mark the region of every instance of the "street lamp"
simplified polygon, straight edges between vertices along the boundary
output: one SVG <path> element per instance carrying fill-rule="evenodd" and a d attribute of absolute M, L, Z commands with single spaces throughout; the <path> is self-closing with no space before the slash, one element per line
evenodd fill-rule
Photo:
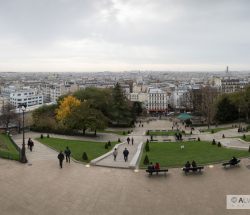
<path fill-rule="evenodd" d="M 21 109 L 23 113 L 23 126 L 22 124 L 23 130 L 23 140 L 21 152 L 21 157 L 20 161 L 23 163 L 27 163 L 26 153 L 25 150 L 25 140 L 24 125 L 24 113 L 26 109 L 26 104 L 22 104 L 22 105 Z"/>

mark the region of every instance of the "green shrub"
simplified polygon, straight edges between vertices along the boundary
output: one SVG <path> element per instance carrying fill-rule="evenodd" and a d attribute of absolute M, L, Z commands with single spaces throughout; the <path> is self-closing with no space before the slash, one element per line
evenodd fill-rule
<path fill-rule="evenodd" d="M 109 140 L 107 144 L 108 146 L 109 148 L 111 146 L 111 142 Z"/>
<path fill-rule="evenodd" d="M 212 145 L 216 145 L 216 143 L 215 138 L 214 140 L 213 138 Z"/>
<path fill-rule="evenodd" d="M 126 135 L 126 133 L 127 132 L 123 131 L 123 135 Z"/>
<path fill-rule="evenodd" d="M 50 136 L 51 135 L 47 134 L 47 138 L 50 138 Z"/>
<path fill-rule="evenodd" d="M 146 155 L 143 162 L 144 165 L 148 165 L 149 163 L 149 159 L 147 155 Z"/>
<path fill-rule="evenodd" d="M 149 147 L 149 143 L 147 142 L 146 141 L 145 150 L 146 152 L 150 151 Z"/>
<path fill-rule="evenodd" d="M 108 143 L 105 143 L 105 149 L 108 149 Z"/>
<path fill-rule="evenodd" d="M 219 147 L 221 147 L 221 143 L 219 141 L 217 145 Z"/>
<path fill-rule="evenodd" d="M 213 128 L 211 131 L 212 135 L 214 132 Z"/>
<path fill-rule="evenodd" d="M 82 158 L 84 161 L 88 161 L 88 157 L 86 152 L 83 152 Z"/>
<path fill-rule="evenodd" d="M 246 135 L 244 133 L 243 138 L 244 139 L 246 139 Z"/>

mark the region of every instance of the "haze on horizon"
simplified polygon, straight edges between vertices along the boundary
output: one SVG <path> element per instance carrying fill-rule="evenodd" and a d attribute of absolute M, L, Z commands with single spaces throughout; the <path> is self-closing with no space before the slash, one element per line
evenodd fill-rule
<path fill-rule="evenodd" d="M 167 71 L 224 71 L 227 65 L 233 70 L 250 70 L 250 15 L 249 11 L 250 1 L 246 0 L 211 0 L 207 1 L 195 0 L 94 0 L 7 0 L 0 0 L 0 72 L 11 71 L 29 72 L 44 71 L 56 72 L 71 71 L 80 72 L 142 70 Z"/>

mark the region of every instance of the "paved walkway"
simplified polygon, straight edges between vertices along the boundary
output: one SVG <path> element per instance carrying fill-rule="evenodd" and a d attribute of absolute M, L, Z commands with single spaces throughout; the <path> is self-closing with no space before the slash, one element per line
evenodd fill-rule
<path fill-rule="evenodd" d="M 96 163 L 96 165 L 101 166 L 114 167 L 125 168 L 129 168 L 131 161 L 135 155 L 139 144 L 145 142 L 148 137 L 145 134 L 147 130 L 171 130 L 174 123 L 167 120 L 153 120 L 148 123 L 143 121 L 143 127 L 138 123 L 134 129 L 133 128 L 133 133 L 129 135 L 130 139 L 133 137 L 134 139 L 134 144 L 132 147 L 131 140 L 129 145 L 125 143 L 119 146 L 117 160 L 115 161 L 113 160 L 113 156 L 112 154 L 108 156 Z M 213 134 L 207 133 L 200 133 L 199 129 L 195 129 L 192 135 L 183 136 L 184 139 L 190 137 L 198 137 L 202 140 L 212 141 L 213 138 L 217 141 L 220 141 L 223 146 L 247 150 L 250 144 L 237 138 L 231 138 L 233 137 L 242 136 L 244 133 L 238 133 L 237 127 L 232 129 L 221 131 Z M 57 152 L 45 146 L 34 140 L 35 138 L 40 136 L 41 133 L 29 132 L 25 134 L 26 136 L 26 144 L 28 138 L 31 137 L 34 141 L 34 145 L 33 152 L 27 151 L 27 158 L 29 163 L 33 163 L 38 160 L 52 160 L 57 161 Z M 119 136 L 115 134 L 109 133 L 103 133 L 94 138 L 88 137 L 73 136 L 50 134 L 51 137 L 67 139 L 82 140 L 100 141 L 107 142 L 108 140 L 115 141 L 117 140 Z M 20 134 L 12 137 L 21 148 L 22 142 L 22 135 Z M 126 147 L 129 151 L 128 161 L 126 163 L 123 157 L 123 151 Z M 179 130 L 185 130 L 187 134 L 190 132 L 190 128 L 186 128 L 179 124 Z M 128 136 L 122 136 L 121 140 L 125 142 Z M 156 137 L 160 140 L 166 137 Z M 167 137 L 168 138 L 174 140 L 174 137 Z M 246 135 L 250 135 L 250 132 L 247 132 Z M 222 138 L 223 133 L 226 138 Z"/>
<path fill-rule="evenodd" d="M 244 215 L 249 215 L 249 210 L 226 210 L 226 195 L 235 194 L 250 195 L 250 171 L 247 167 L 250 163 L 250 159 L 243 159 L 239 167 L 232 168 L 227 170 L 221 167 L 221 165 L 216 165 L 212 168 L 206 167 L 203 174 L 191 174 L 186 177 L 180 169 L 170 169 L 166 176 L 162 175 L 149 177 L 143 169 L 137 173 L 133 171 L 124 169 L 104 168 L 96 167 L 92 166 L 88 168 L 83 165 L 76 163 L 64 164 L 63 170 L 59 168 L 58 163 L 51 160 L 43 160 L 37 161 L 31 166 L 8 160 L 0 159 L 0 194 L 0 215 L 58 215 L 67 214 L 78 215 L 82 214 L 87 215 L 129 215 L 133 214 L 144 215 L 161 215 L 165 214 L 172 215 L 192 215 L 196 214 L 209 215 L 231 215 L 235 214 Z"/>

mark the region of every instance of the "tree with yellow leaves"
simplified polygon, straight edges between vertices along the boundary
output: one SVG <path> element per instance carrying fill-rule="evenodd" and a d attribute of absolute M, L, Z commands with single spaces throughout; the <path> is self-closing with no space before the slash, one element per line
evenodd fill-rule
<path fill-rule="evenodd" d="M 66 97 L 60 102 L 59 107 L 60 108 L 56 109 L 56 119 L 59 121 L 64 121 L 72 112 L 75 108 L 79 107 L 81 103 L 78 99 L 71 95 L 70 95 Z"/>

